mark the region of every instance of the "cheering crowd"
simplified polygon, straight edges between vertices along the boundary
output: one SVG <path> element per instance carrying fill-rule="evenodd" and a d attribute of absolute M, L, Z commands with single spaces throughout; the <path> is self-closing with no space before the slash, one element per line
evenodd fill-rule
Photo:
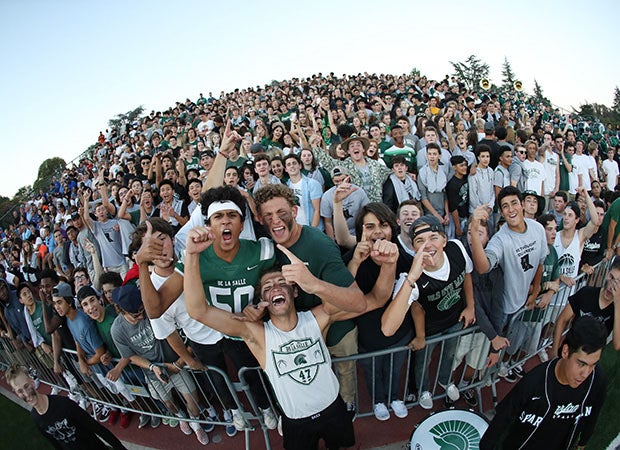
<path fill-rule="evenodd" d="M 179 419 L 166 421 L 207 444 L 209 431 L 196 422 L 205 406 L 189 370 L 199 371 L 213 365 L 234 376 L 234 368 L 260 366 L 266 373 L 279 404 L 274 409 L 258 377 L 248 380 L 267 427 L 275 430 L 280 415 L 286 449 L 300 448 L 321 438 L 335 447 L 352 445 L 354 439 L 350 416 L 356 412 L 355 362 L 331 362 L 331 358 L 407 346 L 415 351 L 407 386 L 399 386 L 407 353 L 360 361 L 377 420 L 406 417 L 413 403 L 432 410 L 437 393 L 449 407 L 462 397 L 473 408 L 479 400 L 469 385 L 488 367 L 499 365 L 500 376 L 513 383 L 526 375 L 518 356 L 537 349 L 550 326 L 552 337 L 538 354 L 541 361 L 565 358 L 562 335 L 574 318 L 586 314 L 599 317 L 615 348 L 620 350 L 620 260 L 613 261 L 602 288 L 575 288 L 577 277 L 620 253 L 619 133 L 601 124 L 563 113 L 514 89 L 479 91 L 452 77 L 437 81 L 415 75 L 319 75 L 188 100 L 99 134 L 95 148 L 54 178 L 49 187 L 12 212 L 11 224 L 2 231 L 0 297 L 2 334 L 16 348 L 33 352 L 71 387 L 93 382 L 123 396 L 129 407 L 137 400 L 127 388 L 134 376 L 144 380 L 163 412 Z M 439 393 L 431 386 L 427 340 L 475 325 L 481 330 L 465 339 L 451 338 L 444 344 L 438 364 Z M 246 425 L 221 376 L 212 375 L 213 385 L 222 397 L 221 414 L 229 437 Z M 97 418 L 130 424 L 131 415 L 92 402 Z M 507 330 L 508 322 L 525 307 L 532 311 L 529 323 Z M 62 348 L 77 349 L 78 365 L 62 357 Z M 160 419 L 143 414 L 138 426 L 159 426 Z M 327 418 L 319 419 L 312 433 L 304 420 L 321 412 Z M 583 443 L 594 422 L 581 420 Z M 557 300 L 559 289 L 572 289 L 568 302 Z M 452 376 L 464 358 L 464 376 Z M 206 415 L 216 419 L 221 412 L 209 406 Z M 298 352 L 313 346 L 312 360 Z M 181 395 L 171 396 L 171 382 Z M 142 369 L 128 374 L 129 365 Z"/>

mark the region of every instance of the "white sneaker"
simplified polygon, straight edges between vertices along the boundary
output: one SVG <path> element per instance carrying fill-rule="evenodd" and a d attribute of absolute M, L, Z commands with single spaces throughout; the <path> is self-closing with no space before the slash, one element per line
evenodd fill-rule
<path fill-rule="evenodd" d="M 538 352 L 538 354 L 539 358 L 542 363 L 546 362 L 550 359 L 549 358 L 547 351 L 544 349 L 543 349 Z"/>
<path fill-rule="evenodd" d="M 404 418 L 408 416 L 408 410 L 402 400 L 395 400 L 390 403 L 390 405 L 393 410 L 396 417 L 400 418 Z"/>
<path fill-rule="evenodd" d="M 507 365 L 503 362 L 501 362 L 499 366 L 498 373 L 497 373 L 499 377 L 505 378 L 508 374 L 509 370 Z"/>
<path fill-rule="evenodd" d="M 390 418 L 390 414 L 385 404 L 383 403 L 378 403 L 374 405 L 373 409 L 375 417 L 380 421 L 385 421 L 389 419 Z"/>
<path fill-rule="evenodd" d="M 263 417 L 265 424 L 268 429 L 273 430 L 277 428 L 278 420 L 278 419 L 271 407 L 264 409 L 260 408 L 263 415 Z"/>
<path fill-rule="evenodd" d="M 429 410 L 433 408 L 433 401 L 432 394 L 428 391 L 424 391 L 420 396 L 419 401 L 419 405 L 424 409 L 425 409 Z"/>
<path fill-rule="evenodd" d="M 245 419 L 243 417 L 242 413 L 237 409 L 233 409 L 231 410 L 232 414 L 233 424 L 238 431 L 242 431 L 245 429 L 246 425 Z"/>
<path fill-rule="evenodd" d="M 196 435 L 198 441 L 203 445 L 207 445 L 209 442 L 209 438 L 207 434 L 203 429 L 201 425 L 197 422 L 190 422 L 189 425 Z M 183 423 L 187 424 L 188 423 L 184 421 L 181 423 Z M 181 430 L 183 430 L 183 426 L 181 426 Z"/>
<path fill-rule="evenodd" d="M 191 435 L 192 433 L 192 429 L 187 421 L 183 420 L 179 420 L 179 427 L 182 432 L 186 435 Z"/>
<path fill-rule="evenodd" d="M 445 391 L 449 399 L 453 401 L 453 402 L 457 401 L 460 397 L 459 389 L 458 389 L 454 383 L 451 383 L 446 387 Z"/>

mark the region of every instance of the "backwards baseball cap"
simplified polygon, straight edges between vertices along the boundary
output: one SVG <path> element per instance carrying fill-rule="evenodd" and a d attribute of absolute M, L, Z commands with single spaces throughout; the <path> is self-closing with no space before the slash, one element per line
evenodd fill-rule
<path fill-rule="evenodd" d="M 113 290 L 112 297 L 113 302 L 125 311 L 131 314 L 137 313 L 143 306 L 140 290 L 134 285 L 124 285 Z"/>
<path fill-rule="evenodd" d="M 335 166 L 331 171 L 331 176 L 333 177 L 343 175 L 349 175 L 349 173 L 347 169 L 345 167 L 341 166 Z"/>
<path fill-rule="evenodd" d="M 215 153 L 211 150 L 206 150 L 200 153 L 200 158 L 204 157 L 206 156 L 211 158 L 215 158 Z"/>
<path fill-rule="evenodd" d="M 94 288 L 90 286 L 83 286 L 77 293 L 77 298 L 79 302 L 80 302 L 86 298 L 93 296 L 98 297 L 98 295 Z"/>
<path fill-rule="evenodd" d="M 485 132 L 489 131 L 494 131 L 495 129 L 495 125 L 493 121 L 487 121 L 484 125 L 484 130 Z"/>
<path fill-rule="evenodd" d="M 255 153 L 263 153 L 265 152 L 265 148 L 262 144 L 258 143 L 254 144 L 250 147 L 250 152 L 254 154 Z"/>
<path fill-rule="evenodd" d="M 425 215 L 420 217 L 414 221 L 410 228 L 410 236 L 412 240 L 417 236 L 424 233 L 429 232 L 436 232 L 445 233 L 444 227 L 441 223 L 435 216 L 429 215 Z"/>
<path fill-rule="evenodd" d="M 67 283 L 63 282 L 60 282 L 57 286 L 53 288 L 52 293 L 53 296 L 59 297 L 72 298 L 73 294 L 71 286 Z"/>

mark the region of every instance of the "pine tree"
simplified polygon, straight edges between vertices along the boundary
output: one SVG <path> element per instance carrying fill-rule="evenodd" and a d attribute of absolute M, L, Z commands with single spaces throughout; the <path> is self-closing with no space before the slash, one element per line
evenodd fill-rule
<path fill-rule="evenodd" d="M 472 54 L 463 62 L 450 62 L 454 69 L 454 76 L 455 76 L 465 83 L 468 89 L 477 89 L 480 82 L 483 78 L 488 78 L 489 71 L 490 69 L 488 64 L 482 61 L 474 55 Z"/>
<path fill-rule="evenodd" d="M 616 85 L 614 92 L 614 98 L 612 106 L 612 110 L 617 113 L 620 114 L 620 89 Z"/>
<path fill-rule="evenodd" d="M 534 79 L 534 94 L 536 98 L 540 100 L 544 98 L 543 92 L 542 88 L 536 79 Z"/>
<path fill-rule="evenodd" d="M 514 81 L 516 81 L 516 76 L 513 71 L 509 62 L 505 56 L 504 62 L 502 67 L 503 85 L 508 88 L 512 89 Z"/>

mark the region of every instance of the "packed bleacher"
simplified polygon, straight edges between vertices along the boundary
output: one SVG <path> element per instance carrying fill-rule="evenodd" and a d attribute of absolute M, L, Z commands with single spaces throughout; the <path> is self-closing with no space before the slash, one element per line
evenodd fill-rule
<path fill-rule="evenodd" d="M 619 131 L 560 111 L 517 89 L 469 89 L 458 79 L 431 80 L 416 75 L 316 75 L 190 99 L 100 133 L 96 145 L 54 178 L 49 186 L 13 211 L 11 224 L 2 233 L 0 297 L 4 354 L 9 361 L 28 362 L 27 354 L 39 358 L 61 388 L 103 420 L 131 422 L 130 411 L 140 411 L 138 427 L 158 426 L 162 419 L 206 444 L 211 427 L 198 425 L 198 418 L 223 423 L 230 437 L 247 426 L 238 399 L 232 398 L 223 376 L 196 377 L 207 366 L 216 366 L 235 380 L 238 368 L 257 365 L 238 342 L 177 311 L 183 293 L 164 299 L 166 280 L 176 274 L 182 279 L 185 241 L 193 226 L 203 226 L 219 216 L 207 207 L 209 191 L 226 186 L 241 195 L 243 227 L 223 230 L 222 242 L 242 240 L 290 245 L 279 235 L 293 229 L 288 220 L 317 232 L 328 241 L 348 271 L 357 292 L 372 293 L 381 262 L 374 259 L 373 244 L 384 239 L 399 246 L 393 293 L 378 309 L 338 324 L 338 331 L 327 335 L 331 355 L 346 359 L 336 363 L 341 396 L 352 415 L 359 411 L 353 355 L 395 349 L 394 353 L 359 361 L 375 418 L 405 417 L 412 406 L 432 409 L 437 398 L 449 406 L 461 398 L 474 408 L 480 399 L 474 388 L 491 366 L 509 383 L 523 376 L 523 361 L 534 357 L 544 361 L 557 356 L 560 338 L 583 302 L 586 280 L 607 277 L 601 268 L 620 251 Z M 219 261 L 203 267 L 216 278 L 210 285 L 202 273 L 207 302 L 240 316 L 259 301 L 253 290 L 235 294 L 225 282 L 227 266 Z M 260 376 L 251 375 L 248 383 L 263 425 L 275 429 L 280 411 Z M 164 250 L 168 266 L 148 254 L 151 232 L 170 237 L 175 250 Z M 292 200 L 294 214 L 267 216 L 267 206 L 274 196 Z M 154 404 L 140 405 L 126 385 L 143 385 Z M 133 341 L 131 325 L 151 336 L 148 350 Z M 111 399 L 95 400 L 106 390 L 120 397 L 125 408 L 114 409 Z M 607 305 L 620 303 L 606 288 L 598 291 Z M 155 287 L 146 288 L 142 267 L 149 267 Z M 406 347 L 416 351 L 411 362 L 395 350 Z M 477 325 L 477 333 L 451 337 L 465 327 Z M 604 312 L 612 330 L 614 306 Z M 74 357 L 62 356 L 62 348 L 75 351 Z M 179 396 L 170 396 L 170 379 Z M 440 356 L 431 352 L 440 343 Z M 400 374 L 408 371 L 404 387 Z M 275 258 L 286 264 L 279 250 Z"/>

